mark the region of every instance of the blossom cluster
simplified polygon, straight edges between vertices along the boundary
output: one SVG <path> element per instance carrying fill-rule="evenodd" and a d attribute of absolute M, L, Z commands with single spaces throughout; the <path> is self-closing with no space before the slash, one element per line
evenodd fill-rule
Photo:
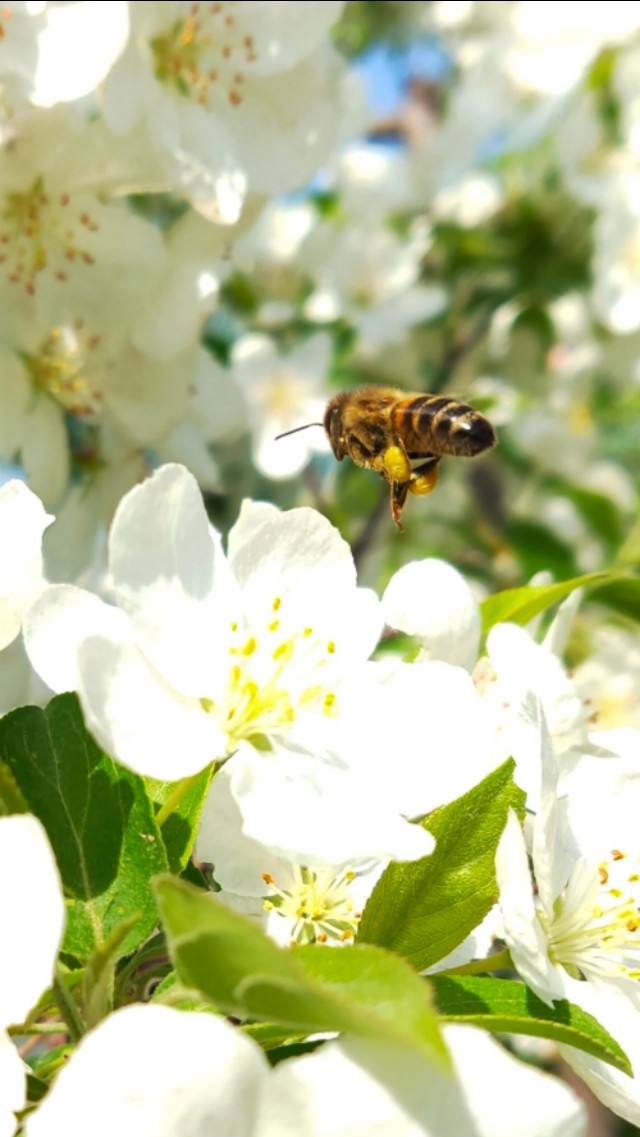
<path fill-rule="evenodd" d="M 640 1127 L 640 842 L 637 453 L 640 215 L 636 70 L 640 19 L 632 4 L 444 1 L 387 5 L 242 0 L 80 3 L 7 0 L 0 16 L 0 689 L 0 1136 L 193 1137 L 211 1131 L 266 1137 L 584 1136 L 587 1115 L 563 1068 L 625 1122 Z M 388 520 L 388 488 L 371 472 L 335 462 L 322 422 L 329 397 L 364 382 L 470 400 L 498 428 L 498 450 L 474 462 L 444 457 L 442 483 L 427 502 L 409 500 L 403 536 Z M 428 57 L 391 109 L 372 108 L 366 87 L 413 40 Z"/>

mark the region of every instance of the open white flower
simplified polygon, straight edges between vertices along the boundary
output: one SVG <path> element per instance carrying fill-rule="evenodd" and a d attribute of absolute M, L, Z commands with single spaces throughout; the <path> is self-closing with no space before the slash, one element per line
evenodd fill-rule
<path fill-rule="evenodd" d="M 325 519 L 308 508 L 281 514 L 274 506 L 246 503 L 229 539 L 228 561 L 217 536 L 210 528 L 197 484 L 182 466 L 165 466 L 120 503 L 110 534 L 110 574 L 117 608 L 71 586 L 52 587 L 33 607 L 27 629 L 28 650 L 36 669 L 53 690 L 77 689 L 89 728 L 112 756 L 139 773 L 168 780 L 189 776 L 214 761 L 231 757 L 232 788 L 248 834 L 307 863 L 310 857 L 339 865 L 357 855 L 417 857 L 432 850 L 432 838 L 404 821 L 375 778 L 363 809 L 364 773 L 351 777 L 352 750 L 367 750 L 347 712 L 353 696 L 376 701 L 375 671 L 365 663 L 383 628 L 379 603 L 372 593 L 357 588 L 351 549 Z"/>
<path fill-rule="evenodd" d="M 639 1053 L 635 1024 L 640 1007 L 640 845 L 637 828 L 640 787 L 637 760 L 584 756 L 564 782 L 565 796 L 558 797 L 558 771 L 549 736 L 543 726 L 542 735 L 540 809 L 534 824 L 532 858 L 536 885 L 533 889 L 524 838 L 515 815 L 510 816 L 497 853 L 496 866 L 505 938 L 519 974 L 546 1004 L 567 998 L 596 1016 L 628 1053 L 636 1069 Z M 636 1124 L 640 1119 L 640 1087 L 637 1081 L 597 1060 L 566 1049 L 572 1065 L 606 1103 Z"/>
<path fill-rule="evenodd" d="M 420 264 L 430 244 L 430 234 L 420 227 L 403 239 L 378 224 L 367 224 L 366 217 L 363 223 L 354 218 L 348 226 L 321 225 L 311 232 L 301 252 L 303 261 L 317 285 L 305 304 L 305 314 L 312 320 L 326 323 L 345 316 L 358 331 L 361 351 L 369 352 L 383 345 L 402 341 L 413 326 L 436 317 L 446 308 L 446 291 L 439 285 L 419 284 Z"/>
<path fill-rule="evenodd" d="M 42 502 L 20 480 L 12 480 L 0 488 L 0 537 L 2 548 L 2 560 L 0 568 L 0 650 L 8 646 L 18 636 L 25 611 L 44 586 L 42 567 L 42 534 L 53 518 L 45 512 Z"/>
<path fill-rule="evenodd" d="M 338 947 L 353 942 L 364 905 L 386 865 L 379 861 L 355 861 L 347 866 L 309 867 L 275 855 L 262 844 L 242 833 L 242 816 L 231 792 L 228 764 L 215 776 L 201 815 L 196 846 L 196 859 L 213 866 L 215 880 L 220 887 L 217 898 L 231 907 L 257 920 L 274 940 L 284 946 L 299 943 L 324 943 Z"/>
<path fill-rule="evenodd" d="M 242 338 L 235 344 L 232 353 L 232 377 L 244 394 L 253 429 L 255 461 L 259 470 L 271 478 L 287 478 L 298 474 L 307 464 L 313 451 L 328 452 L 329 446 L 324 430 L 316 427 L 296 434 L 285 440 L 276 441 L 276 436 L 309 422 L 321 422 L 330 393 L 326 381 L 330 365 L 332 348 L 331 339 L 327 334 L 317 334 L 288 353 L 280 354 L 270 337 L 254 335 Z"/>
<path fill-rule="evenodd" d="M 268 193 L 283 192 L 307 181 L 328 156 L 338 136 L 337 90 L 342 71 L 326 40 L 326 33 L 343 9 L 341 0 L 304 9 L 297 3 L 249 2 L 191 3 L 183 0 L 130 5 L 130 42 L 106 80 L 103 109 L 107 123 L 119 134 L 127 134 L 143 123 L 150 136 L 170 185 L 185 194 L 194 206 L 210 219 L 232 224 L 238 219 L 248 188 Z"/>
<path fill-rule="evenodd" d="M 99 121 L 89 123 L 73 106 L 63 105 L 36 113 L 23 124 L 19 133 L 3 151 L 0 178 L 1 245 L 0 284 L 4 318 L 10 326 L 11 313 L 34 315 L 49 323 L 60 317 L 60 297 L 87 317 L 108 311 L 114 326 L 120 319 L 130 324 L 133 311 L 140 314 L 152 307 L 154 294 L 165 267 L 165 253 L 161 235 L 154 225 L 133 213 L 122 201 L 103 201 L 102 191 L 127 175 L 117 154 L 109 153 L 107 131 Z"/>
<path fill-rule="evenodd" d="M 0 817 L 0 907 L 3 923 L 3 933 L 0 941 L 0 1137 L 11 1137 L 15 1128 L 15 1111 L 24 1108 L 26 1097 L 25 1069 L 4 1028 L 24 1021 L 44 990 L 50 986 L 64 923 L 64 903 L 58 870 L 45 832 L 39 821 L 30 815 Z"/>

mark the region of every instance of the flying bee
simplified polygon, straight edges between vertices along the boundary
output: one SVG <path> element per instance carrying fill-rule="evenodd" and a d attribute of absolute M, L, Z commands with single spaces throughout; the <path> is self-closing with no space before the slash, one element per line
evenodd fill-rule
<path fill-rule="evenodd" d="M 445 456 L 472 457 L 493 447 L 498 442 L 492 425 L 480 412 L 450 396 L 407 392 L 391 387 L 368 385 L 336 395 L 328 404 L 322 423 L 312 423 L 307 426 L 323 426 L 338 462 L 348 456 L 359 466 L 377 471 L 389 483 L 391 515 L 398 528 L 402 530 L 401 517 L 409 493 L 424 495 L 430 493 L 437 483 L 439 461 Z"/>

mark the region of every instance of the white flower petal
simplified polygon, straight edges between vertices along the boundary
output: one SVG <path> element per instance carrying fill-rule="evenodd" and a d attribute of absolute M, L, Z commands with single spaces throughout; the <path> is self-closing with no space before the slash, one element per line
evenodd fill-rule
<path fill-rule="evenodd" d="M 127 11 L 128 5 L 120 0 L 96 1 L 71 4 L 48 4 L 47 9 L 47 23 L 39 37 L 39 53 L 32 101 L 38 106 L 51 106 L 60 101 L 76 99 L 92 91 L 103 79 L 125 43 L 128 30 Z"/>
<path fill-rule="evenodd" d="M 338 596 L 353 589 L 356 579 L 356 572 L 350 547 L 328 520 L 311 508 L 299 508 L 283 513 L 244 501 L 238 521 L 229 534 L 229 562 L 234 575 L 243 590 L 243 598 L 250 621 L 254 612 L 262 615 L 276 598 L 295 598 L 297 603 L 317 597 L 313 608 L 322 610 L 323 601 L 329 614 L 332 596 Z"/>
<path fill-rule="evenodd" d="M 551 1006 L 554 1000 L 563 997 L 558 971 L 551 963 L 547 954 L 545 937 L 537 917 L 533 898 L 531 878 L 525 844 L 519 821 L 511 810 L 497 851 L 496 860 L 496 872 L 500 895 L 499 901 L 504 924 L 504 936 L 519 974 L 544 1002 Z"/>
<path fill-rule="evenodd" d="M 547 647 L 536 644 L 523 629 L 512 624 L 506 623 L 493 626 L 487 640 L 487 651 L 497 674 L 496 697 L 516 708 L 526 697 L 527 692 L 534 692 L 541 701 L 557 752 L 561 753 L 577 742 L 582 742 L 586 733 L 587 716 L 580 697 L 557 657 Z"/>
<path fill-rule="evenodd" d="M 638 1004 L 611 985 L 597 984 L 573 980 L 564 975 L 564 996 L 589 1013 L 609 1032 L 627 1054 L 636 1076 L 630 1077 L 592 1056 L 568 1046 L 559 1046 L 560 1052 L 569 1064 L 599 1099 L 619 1116 L 625 1119 L 635 1126 L 640 1126 L 640 1082 L 636 1074 L 640 1068 L 640 1048 L 638 1032 Z"/>
<path fill-rule="evenodd" d="M 65 910 L 59 874 L 46 834 L 40 822 L 31 815 L 0 817 L 0 908 L 2 912 L 3 932 L 0 940 L 0 1024 L 6 1026 L 22 1023 L 41 995 L 51 984 L 55 962 L 63 931 Z"/>
<path fill-rule="evenodd" d="M 55 506 L 59 501 L 67 484 L 69 475 L 69 451 L 66 427 L 62 410 L 53 400 L 43 394 L 36 398 L 34 409 L 25 417 L 23 439 L 21 449 L 21 459 L 27 481 L 42 500 L 45 506 Z"/>
<path fill-rule="evenodd" d="M 168 464 L 125 496 L 117 510 L 110 537 L 110 566 L 118 602 L 132 619 L 139 642 L 154 665 L 179 692 L 198 699 L 214 690 L 216 655 L 220 653 L 220 642 L 226 645 L 230 624 L 237 615 L 235 589 L 219 544 L 210 527 L 196 480 L 184 467 Z"/>
<path fill-rule="evenodd" d="M 583 1110 L 574 1094 L 558 1080 L 518 1061 L 484 1032 L 471 1027 L 445 1026 L 445 1037 L 453 1058 L 454 1074 L 448 1074 L 419 1056 L 360 1039 L 327 1043 L 311 1055 L 281 1063 L 272 1074 L 266 1089 L 260 1137 L 372 1137 L 505 1137 L 583 1137 L 586 1128 Z"/>
<path fill-rule="evenodd" d="M 382 602 L 386 621 L 391 627 L 417 637 L 423 645 L 427 659 L 438 659 L 463 667 L 470 671 L 476 662 L 480 638 L 480 616 L 478 606 L 465 580 L 453 567 L 438 559 L 431 558 L 418 562 L 410 562 L 395 573 L 385 591 Z"/>
<path fill-rule="evenodd" d="M 431 853 L 434 846 L 433 837 L 419 826 L 409 824 L 380 797 L 374 798 L 367 790 L 366 784 L 304 755 L 279 751 L 271 755 L 256 755 L 245 747 L 230 760 L 231 791 L 242 814 L 244 833 L 265 845 L 276 854 L 310 866 L 339 867 L 359 859 L 383 859 L 414 860 Z"/>
<path fill-rule="evenodd" d="M 76 690 L 78 683 L 77 655 L 80 644 L 89 636 L 102 634 L 119 638 L 128 638 L 129 623 L 121 611 L 105 603 L 93 594 L 71 585 L 55 585 L 45 589 L 26 614 L 23 631 L 26 650 L 32 665 L 47 685 L 57 693 Z"/>
<path fill-rule="evenodd" d="M 171 781 L 192 775 L 225 754 L 225 738 L 197 699 L 184 697 L 167 685 L 161 676 L 150 667 L 142 653 L 131 643 L 95 636 L 83 641 L 78 650 L 78 692 L 88 727 L 108 754 L 138 774 Z"/>
<path fill-rule="evenodd" d="M 230 780 L 233 763 L 228 762 L 215 774 L 201 813 L 195 848 L 196 860 L 214 865 L 216 880 L 225 891 L 249 897 L 263 897 L 267 890 L 261 874 L 269 872 L 277 879 L 281 868 L 287 866 L 288 862 L 276 856 L 262 845 L 242 832 L 242 816 L 238 805 L 231 791 Z"/>
<path fill-rule="evenodd" d="M 563 1082 L 515 1058 L 490 1034 L 472 1027 L 452 1025 L 444 1027 L 444 1033 L 467 1104 L 480 1137 L 563 1137 L 586 1137 L 586 1118 L 584 1109 L 577 1097 Z"/>
<path fill-rule="evenodd" d="M 81 1137 L 115 1137 L 209 1137 L 216 1133 L 228 1137 L 255 1137 L 260 1096 L 268 1075 L 267 1064 L 259 1048 L 221 1018 L 211 1014 L 179 1011 L 169 1007 L 150 1005 L 134 1005 L 115 1012 L 85 1037 L 60 1074 L 46 1099 L 26 1122 L 25 1137 Z"/>
<path fill-rule="evenodd" d="M 388 797 L 407 816 L 417 816 L 454 799 L 469 790 L 500 764 L 501 756 L 481 702 L 469 675 L 463 669 L 437 660 L 422 663 L 406 664 L 371 663 L 368 682 L 349 685 L 341 696 L 343 708 L 338 725 L 342 727 L 343 715 L 345 737 L 358 737 L 359 746 L 351 746 L 350 765 L 363 776 L 384 787 Z"/>

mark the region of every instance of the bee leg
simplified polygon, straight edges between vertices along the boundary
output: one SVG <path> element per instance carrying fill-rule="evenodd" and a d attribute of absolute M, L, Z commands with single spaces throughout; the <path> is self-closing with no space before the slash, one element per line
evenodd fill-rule
<path fill-rule="evenodd" d="M 382 467 L 385 475 L 391 482 L 398 483 L 408 483 L 412 478 L 412 472 L 410 463 L 405 451 L 399 446 L 390 446 L 384 452 L 382 456 Z"/>
<path fill-rule="evenodd" d="M 390 505 L 392 518 L 399 530 L 403 532 L 403 526 L 401 522 L 401 515 L 406 502 L 410 483 L 390 481 Z"/>
<path fill-rule="evenodd" d="M 340 461 L 346 454 L 358 465 L 367 468 L 375 468 L 374 463 L 375 453 L 365 445 L 355 432 L 350 432 L 341 442 L 341 452 L 339 458 Z M 334 453 L 338 456 L 338 452 L 334 449 Z"/>
<path fill-rule="evenodd" d="M 414 470 L 408 488 L 413 493 L 419 495 L 425 495 L 431 492 L 435 487 L 437 483 L 439 470 L 440 457 L 434 457 Z"/>

